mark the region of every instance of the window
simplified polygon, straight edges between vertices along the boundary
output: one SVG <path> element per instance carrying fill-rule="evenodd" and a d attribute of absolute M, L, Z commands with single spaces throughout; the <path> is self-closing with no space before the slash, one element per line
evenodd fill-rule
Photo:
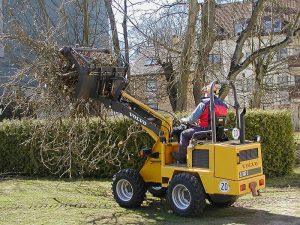
<path fill-rule="evenodd" d="M 280 85 L 287 85 L 289 80 L 288 77 L 289 76 L 281 76 L 277 77 L 277 83 Z"/>
<path fill-rule="evenodd" d="M 265 83 L 267 87 L 273 87 L 274 83 L 274 81 L 273 77 L 266 77 L 265 79 Z"/>
<path fill-rule="evenodd" d="M 149 66 L 158 65 L 158 63 L 156 59 L 154 58 L 147 58 L 144 62 L 144 66 Z"/>
<path fill-rule="evenodd" d="M 155 92 L 157 89 L 157 84 L 156 80 L 147 80 L 146 87 L 146 91 L 149 92 Z"/>
<path fill-rule="evenodd" d="M 281 18 L 277 18 L 273 19 L 269 16 L 268 16 L 264 18 L 264 22 L 263 27 L 265 33 L 277 32 L 281 32 L 282 28 L 282 22 Z"/>
<path fill-rule="evenodd" d="M 263 28 L 265 33 L 270 33 L 272 30 L 272 21 L 270 17 L 265 17 L 264 20 Z"/>
<path fill-rule="evenodd" d="M 239 35 L 242 31 L 246 29 L 248 22 L 248 20 L 246 19 L 242 19 L 240 20 L 235 22 L 234 27 L 234 31 L 236 35 Z"/>
<path fill-rule="evenodd" d="M 280 18 L 276 18 L 278 19 L 275 19 L 274 24 L 274 32 L 281 32 L 282 28 L 282 20 Z"/>
<path fill-rule="evenodd" d="M 235 24 L 234 28 L 235 34 L 239 34 L 243 31 L 243 27 L 241 23 L 239 23 L 239 22 Z"/>
<path fill-rule="evenodd" d="M 284 48 L 280 49 L 277 53 L 277 59 L 278 61 L 284 59 L 288 56 L 288 49 L 287 48 Z"/>
<path fill-rule="evenodd" d="M 209 54 L 209 63 L 212 64 L 217 64 L 221 63 L 221 55 L 219 54 Z"/>

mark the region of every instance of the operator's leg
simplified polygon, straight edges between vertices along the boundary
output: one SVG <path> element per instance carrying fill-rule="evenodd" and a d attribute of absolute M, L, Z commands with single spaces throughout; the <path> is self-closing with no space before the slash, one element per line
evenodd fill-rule
<path fill-rule="evenodd" d="M 187 129 L 182 132 L 180 136 L 180 139 L 179 150 L 178 154 L 174 152 L 173 152 L 172 156 L 178 161 L 182 163 L 185 162 L 186 162 L 187 146 L 189 145 L 189 142 L 195 132 L 197 132 L 207 130 L 206 128 L 200 127 L 192 127 L 194 128 Z"/>
<path fill-rule="evenodd" d="M 178 154 L 179 152 L 179 157 L 182 159 L 186 159 L 187 149 L 188 144 L 189 146 L 189 142 L 193 135 L 196 131 L 196 129 L 194 128 L 190 128 L 185 130 L 181 133 L 180 138 L 179 150 Z"/>

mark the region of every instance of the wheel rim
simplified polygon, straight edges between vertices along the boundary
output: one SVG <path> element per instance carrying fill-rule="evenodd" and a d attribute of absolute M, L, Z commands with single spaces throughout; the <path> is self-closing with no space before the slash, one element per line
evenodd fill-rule
<path fill-rule="evenodd" d="M 175 186 L 172 192 L 172 199 L 176 207 L 182 210 L 183 210 L 187 209 L 190 205 L 191 201 L 191 195 L 189 191 L 184 185 L 180 184 L 179 184 Z"/>
<path fill-rule="evenodd" d="M 119 198 L 123 201 L 130 201 L 133 195 L 133 190 L 132 186 L 128 180 L 122 179 L 120 180 L 119 180 L 116 186 L 116 191 Z"/>

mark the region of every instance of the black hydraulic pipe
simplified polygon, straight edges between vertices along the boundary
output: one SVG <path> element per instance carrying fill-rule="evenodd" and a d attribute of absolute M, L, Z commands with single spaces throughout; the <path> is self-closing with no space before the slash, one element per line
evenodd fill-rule
<path fill-rule="evenodd" d="M 244 108 L 240 114 L 239 116 L 240 118 L 240 143 L 243 144 L 245 143 L 245 120 L 246 108 Z M 238 118 L 238 115 L 237 116 Z"/>

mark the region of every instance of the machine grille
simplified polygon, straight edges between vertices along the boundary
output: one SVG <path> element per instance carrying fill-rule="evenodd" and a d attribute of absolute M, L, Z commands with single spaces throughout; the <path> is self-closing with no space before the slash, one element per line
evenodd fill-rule
<path fill-rule="evenodd" d="M 209 150 L 193 150 L 192 155 L 192 167 L 209 168 Z"/>
<path fill-rule="evenodd" d="M 258 149 L 256 148 L 257 149 L 253 149 L 243 150 L 239 152 L 239 156 L 240 162 L 250 160 L 259 158 L 258 157 Z"/>

